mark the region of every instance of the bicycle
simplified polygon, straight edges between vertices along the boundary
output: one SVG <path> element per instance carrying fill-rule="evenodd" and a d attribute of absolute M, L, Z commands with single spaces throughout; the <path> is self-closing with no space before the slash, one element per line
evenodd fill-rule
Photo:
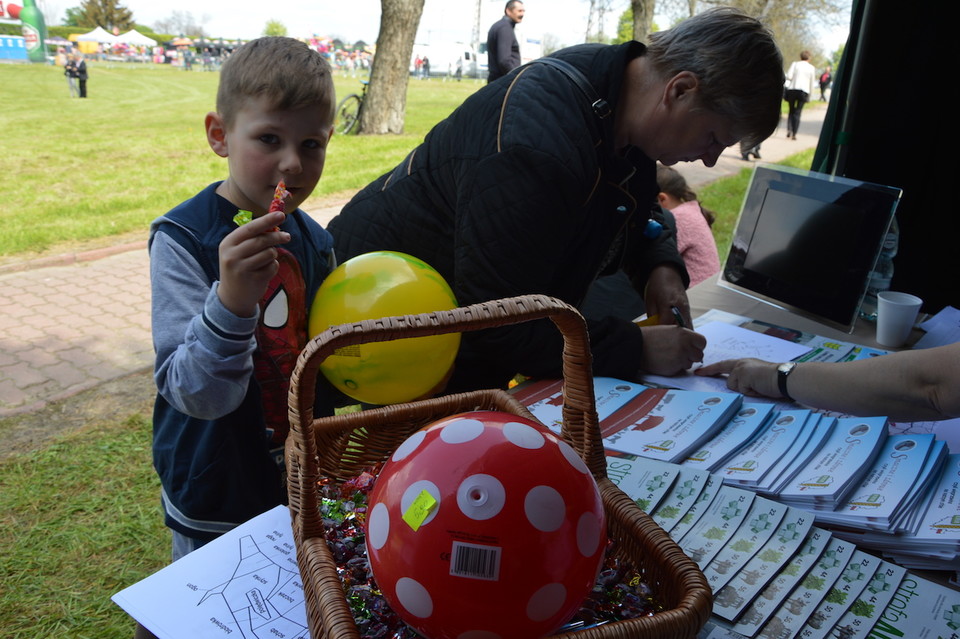
<path fill-rule="evenodd" d="M 361 94 L 351 94 L 343 98 L 336 107 L 335 118 L 335 129 L 338 134 L 348 134 L 359 128 L 359 121 L 369 81 L 367 80 L 360 80 L 363 87 Z"/>

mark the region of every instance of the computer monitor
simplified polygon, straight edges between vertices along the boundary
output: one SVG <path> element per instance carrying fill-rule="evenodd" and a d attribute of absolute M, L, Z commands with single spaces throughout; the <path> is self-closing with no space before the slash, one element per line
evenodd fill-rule
<path fill-rule="evenodd" d="M 727 260 L 718 279 L 720 285 L 782 308 L 801 314 L 848 332 L 853 330 L 869 277 L 900 198 L 901 189 L 778 165 L 756 165 L 746 193 Z"/>

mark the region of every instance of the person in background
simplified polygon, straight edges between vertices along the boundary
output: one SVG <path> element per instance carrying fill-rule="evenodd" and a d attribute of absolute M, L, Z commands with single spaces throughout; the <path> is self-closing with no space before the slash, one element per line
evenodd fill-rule
<path fill-rule="evenodd" d="M 750 146 L 749 146 L 742 141 L 739 146 L 741 157 L 744 161 L 750 161 L 752 154 L 757 160 L 761 159 L 760 150 L 760 143 Z"/>
<path fill-rule="evenodd" d="M 67 54 L 65 58 L 64 71 L 65 76 L 66 76 L 71 97 L 79 97 L 78 74 L 75 56 Z"/>
<path fill-rule="evenodd" d="M 74 73 L 78 84 L 79 98 L 87 98 L 87 87 L 88 75 L 87 66 L 82 53 L 78 51 L 74 55 Z"/>
<path fill-rule="evenodd" d="M 800 59 L 791 64 L 786 74 L 785 93 L 785 98 L 788 104 L 787 137 L 794 140 L 798 131 L 803 107 L 813 93 L 816 80 L 816 70 L 809 61 L 810 57 L 810 52 L 805 50 L 800 53 Z"/>
<path fill-rule="evenodd" d="M 825 102 L 827 100 L 826 95 L 826 91 L 830 86 L 832 79 L 831 67 L 828 65 L 819 78 L 820 100 Z"/>
<path fill-rule="evenodd" d="M 613 316 L 589 323 L 594 374 L 636 380 L 644 373 L 677 374 L 702 358 L 705 337 L 678 324 L 670 309 L 676 305 L 683 320 L 689 322 L 688 275 L 657 201 L 657 160 L 669 166 L 686 160 L 714 167 L 722 151 L 745 138 L 753 142 L 770 136 L 779 122 L 783 85 L 783 59 L 767 26 L 733 8 L 715 8 L 651 35 L 649 45 L 633 41 L 617 45 L 587 44 L 566 48 L 550 56 L 564 68 L 537 60 L 482 88 L 431 130 L 406 159 L 356 194 L 329 224 L 339 260 L 376 250 L 400 251 L 417 257 L 434 267 L 449 284 L 461 306 L 531 294 L 550 295 L 577 307 L 596 277 L 623 269 L 661 325 L 642 327 Z M 559 377 L 562 354 L 561 338 L 550 322 L 530 322 L 464 334 L 447 392 L 504 387 L 517 374 L 535 378 Z M 749 63 L 730 65 L 731 57 Z"/>
<path fill-rule="evenodd" d="M 519 0 L 509 0 L 505 7 L 504 16 L 490 27 L 487 38 L 488 70 L 488 83 L 492 82 L 520 65 L 521 59 L 519 45 L 515 32 L 515 26 L 523 20 L 525 11 L 523 2 Z"/>
<path fill-rule="evenodd" d="M 675 220 L 678 250 L 684 262 L 690 278 L 690 286 L 694 286 L 714 275 L 720 270 L 720 264 L 718 251 L 711 227 L 716 217 L 714 213 L 700 204 L 694 191 L 690 188 L 682 174 L 674 168 L 660 164 L 657 168 L 657 180 L 659 188 L 658 201 L 663 208 L 670 210 Z"/>
<path fill-rule="evenodd" d="M 810 362 L 778 364 L 751 358 L 726 360 L 696 369 L 695 374 L 705 376 L 727 376 L 726 383 L 730 390 L 752 396 L 792 399 L 806 406 L 860 416 L 886 416 L 895 421 L 914 421 L 939 420 L 960 417 L 960 343 L 926 349 L 902 351 L 871 358 L 841 363 Z"/>

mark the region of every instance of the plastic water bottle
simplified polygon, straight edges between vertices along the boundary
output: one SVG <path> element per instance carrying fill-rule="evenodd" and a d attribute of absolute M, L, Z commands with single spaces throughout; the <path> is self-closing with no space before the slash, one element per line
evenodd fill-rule
<path fill-rule="evenodd" d="M 866 292 L 860 308 L 860 317 L 870 321 L 875 321 L 877 314 L 877 294 L 882 291 L 889 290 L 894 270 L 893 258 L 897 253 L 899 241 L 899 229 L 895 217 L 891 222 L 883 243 L 875 267 L 870 273 Z"/>

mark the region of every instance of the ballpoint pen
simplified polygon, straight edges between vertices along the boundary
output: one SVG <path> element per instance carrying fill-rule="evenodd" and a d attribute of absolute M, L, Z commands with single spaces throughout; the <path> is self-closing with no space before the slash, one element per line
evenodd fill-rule
<path fill-rule="evenodd" d="M 670 310 L 678 326 L 682 328 L 687 328 L 686 323 L 679 308 L 673 305 Z"/>

